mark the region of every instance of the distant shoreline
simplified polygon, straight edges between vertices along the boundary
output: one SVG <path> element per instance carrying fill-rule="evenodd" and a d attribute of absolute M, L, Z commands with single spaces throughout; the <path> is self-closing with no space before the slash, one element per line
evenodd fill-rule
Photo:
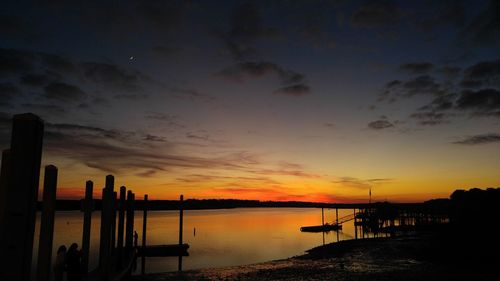
<path fill-rule="evenodd" d="M 188 210 L 224 209 L 245 208 L 273 207 L 274 208 L 338 208 L 345 209 L 364 208 L 370 206 L 368 203 L 326 203 L 310 202 L 288 201 L 267 201 L 249 200 L 227 199 L 189 199 L 184 201 L 183 205 L 183 209 Z M 150 200 L 148 203 L 148 210 L 179 210 L 179 200 Z M 65 211 L 80 210 L 81 206 L 81 200 L 56 200 L 56 211 Z M 435 199 L 421 203 L 390 203 L 394 205 L 415 206 L 441 200 L 444 202 L 449 199 Z M 135 200 L 135 210 L 144 210 L 144 201 L 140 200 Z M 101 210 L 101 199 L 94 199 L 94 210 Z M 38 202 L 37 206 L 39 211 L 41 208 L 41 202 Z M 371 206 L 375 206 L 380 203 L 372 203 Z"/>

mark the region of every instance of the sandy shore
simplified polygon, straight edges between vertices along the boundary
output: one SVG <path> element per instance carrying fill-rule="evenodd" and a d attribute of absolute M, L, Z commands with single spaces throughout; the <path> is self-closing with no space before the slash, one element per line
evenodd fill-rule
<path fill-rule="evenodd" d="M 440 242 L 425 234 L 393 238 L 383 238 L 342 241 L 311 249 L 308 254 L 287 259 L 242 266 L 227 267 L 185 271 L 181 273 L 174 272 L 131 277 L 136 281 L 187 280 L 368 280 L 490 280 L 498 280 L 500 272 L 497 267 L 493 267 L 488 264 L 471 262 L 475 257 L 468 257 L 472 260 L 451 257 L 447 254 L 441 253 Z"/>

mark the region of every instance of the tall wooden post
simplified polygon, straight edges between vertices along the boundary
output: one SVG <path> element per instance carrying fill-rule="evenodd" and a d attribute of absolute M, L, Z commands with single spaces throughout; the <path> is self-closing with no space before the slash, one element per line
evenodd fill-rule
<path fill-rule="evenodd" d="M 133 242 L 134 220 L 134 201 L 135 197 L 132 191 L 130 189 L 127 193 L 127 211 L 126 216 L 127 220 L 126 221 L 125 242 L 125 249 L 127 257 L 130 257 L 132 252 L 133 246 Z"/>
<path fill-rule="evenodd" d="M 111 254 L 111 241 L 112 213 L 112 205 L 114 182 L 114 178 L 111 174 L 106 177 L 106 184 L 103 190 L 102 195 L 101 222 L 100 243 L 99 262 L 99 266 L 101 274 L 101 278 L 104 280 L 108 278 L 111 264 L 110 258 Z"/>
<path fill-rule="evenodd" d="M 324 208 L 321 208 L 322 214 L 322 226 L 324 226 Z M 322 234 L 322 240 L 324 246 L 325 244 L 325 232 L 323 229 Z"/>
<path fill-rule="evenodd" d="M 147 220 L 148 202 L 148 194 L 144 195 L 143 208 L 143 219 L 142 238 L 142 248 L 143 252 L 145 251 L 146 243 Z M 141 260 L 141 274 L 144 275 L 145 273 L 145 255 L 142 255 Z"/>
<path fill-rule="evenodd" d="M 0 264 L 0 280 L 16 281 L 20 280 L 27 281 L 31 279 L 31 268 L 36 215 L 36 207 L 38 194 L 39 178 L 42 149 L 42 144 L 44 127 L 43 122 L 38 116 L 30 113 L 15 115 L 13 119 L 12 133 L 10 151 L 11 155 L 10 164 L 10 171 L 6 193 L 3 220 L 0 231 L 4 233 L 1 235 L 0 248 L 1 257 Z"/>
<path fill-rule="evenodd" d="M 10 174 L 11 164 L 11 156 L 10 149 L 2 150 L 2 155 L 0 175 L 0 241 L 3 241 L 2 237 L 3 233 L 2 229 L 4 226 L 4 217 L 6 210 L 6 206 L 8 186 L 8 179 Z M 1 245 L 0 248 L 1 250 Z"/>
<path fill-rule="evenodd" d="M 353 211 L 354 215 L 354 223 L 355 235 L 355 239 L 358 239 L 357 222 L 356 214 L 356 210 L 354 207 Z"/>
<path fill-rule="evenodd" d="M 117 192 L 113 192 L 112 197 L 112 201 L 111 228 L 111 252 L 114 256 L 115 255 L 116 239 L 116 218 L 117 204 L 118 206 L 117 199 Z"/>
<path fill-rule="evenodd" d="M 180 195 L 179 214 L 179 245 L 180 247 L 183 243 L 183 195 Z M 179 254 L 178 261 L 178 271 L 182 271 L 182 256 L 183 255 Z"/>
<path fill-rule="evenodd" d="M 86 182 L 85 197 L 83 204 L 84 219 L 83 223 L 82 242 L 82 270 L 85 277 L 88 273 L 89 256 L 90 246 L 91 222 L 92 216 L 92 212 L 94 207 L 93 204 L 93 182 L 89 180 Z"/>
<path fill-rule="evenodd" d="M 339 226 L 338 215 L 338 206 L 336 209 L 336 222 L 337 226 Z M 339 242 L 339 229 L 338 227 L 336 231 L 337 237 L 337 242 Z"/>
<path fill-rule="evenodd" d="M 123 257 L 124 235 L 124 226 L 126 198 L 126 187 L 121 185 L 120 190 L 119 212 L 118 217 L 118 227 L 117 248 L 117 264 L 120 269 L 122 267 Z"/>
<path fill-rule="evenodd" d="M 43 198 L 39 242 L 37 273 L 37 281 L 50 281 L 52 250 L 53 240 L 54 222 L 56 198 L 57 178 L 58 171 L 56 167 L 52 165 L 49 165 L 45 167 Z"/>

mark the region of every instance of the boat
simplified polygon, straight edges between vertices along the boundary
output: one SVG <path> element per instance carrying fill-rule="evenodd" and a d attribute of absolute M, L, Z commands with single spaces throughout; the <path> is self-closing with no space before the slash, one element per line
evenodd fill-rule
<path fill-rule="evenodd" d="M 303 232 L 320 232 L 337 231 L 342 229 L 342 224 L 330 224 L 326 223 L 328 224 L 313 226 L 304 226 L 300 228 L 300 231 Z"/>

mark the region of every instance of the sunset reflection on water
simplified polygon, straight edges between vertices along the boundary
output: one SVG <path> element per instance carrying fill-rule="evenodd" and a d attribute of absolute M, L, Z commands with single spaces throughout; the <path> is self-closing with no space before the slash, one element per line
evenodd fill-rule
<path fill-rule="evenodd" d="M 184 215 L 184 242 L 189 244 L 189 257 L 184 258 L 183 269 L 194 269 L 248 264 L 286 258 L 303 254 L 305 250 L 321 245 L 323 240 L 321 233 L 303 233 L 299 230 L 301 226 L 321 224 L 321 209 L 315 208 L 238 208 L 234 209 L 208 210 L 185 210 Z M 178 224 L 179 216 L 178 211 L 150 211 L 148 214 L 147 245 L 174 244 L 178 242 Z M 56 212 L 53 254 L 61 244 L 68 246 L 75 241 L 81 246 L 83 214 L 77 211 Z M 90 258 L 90 269 L 97 267 L 99 243 L 100 213 L 94 212 L 92 218 Z M 177 258 L 168 257 L 166 258 L 147 258 L 146 265 L 146 272 L 164 272 L 177 270 Z M 339 236 L 343 240 L 354 238 L 354 227 L 352 221 L 343 225 L 343 229 Z M 142 237 L 142 211 L 135 211 L 135 228 L 139 235 L 139 245 Z M 36 264 L 36 250 L 38 246 L 39 215 L 38 213 L 34 249 L 33 264 Z M 331 222 L 335 220 L 335 210 L 325 210 L 325 222 Z M 337 238 L 335 231 L 325 234 L 326 243 L 335 242 Z M 352 214 L 353 210 L 339 210 L 339 217 Z"/>

